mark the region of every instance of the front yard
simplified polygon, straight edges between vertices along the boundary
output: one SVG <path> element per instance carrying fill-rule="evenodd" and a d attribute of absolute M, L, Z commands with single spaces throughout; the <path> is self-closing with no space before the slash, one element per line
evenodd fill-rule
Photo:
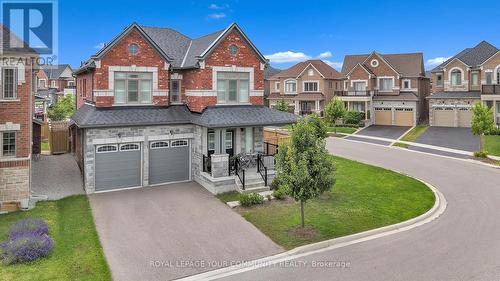
<path fill-rule="evenodd" d="M 410 142 L 414 142 L 430 127 L 427 125 L 417 125 L 400 139 L 400 140 Z M 408 145 L 404 143 L 399 143 L 397 142 L 392 145 L 405 148 L 408 148 Z"/>
<path fill-rule="evenodd" d="M 332 191 L 325 193 L 319 198 L 307 202 L 305 206 L 305 214 L 306 226 L 312 227 L 317 234 L 312 237 L 305 238 L 288 234 L 290 230 L 300 225 L 300 209 L 299 204 L 293 201 L 274 201 L 260 206 L 249 208 L 238 208 L 240 214 L 278 244 L 288 249 L 307 244 L 360 232 L 404 221 L 422 214 L 431 208 L 435 200 L 433 192 L 422 183 L 418 181 L 398 173 L 338 157 L 331 156 L 337 169 L 336 174 L 337 181 Z"/>
<path fill-rule="evenodd" d="M 484 145 L 485 150 L 491 155 L 500 156 L 500 135 L 485 135 L 487 136 L 483 136 Z"/>
<path fill-rule="evenodd" d="M 39 202 L 34 210 L 23 212 L 17 212 L 4 215 L 0 215 L 0 241 L 5 240 L 10 226 L 17 221 L 26 217 L 40 218 L 46 221 L 49 226 L 49 235 L 54 239 L 54 248 L 48 257 L 28 264 L 6 265 L 0 264 L 0 280 L 14 280 L 18 281 L 25 280 L 112 280 L 98 237 L 94 224 L 89 204 L 86 196 L 78 195 L 55 201 Z"/>

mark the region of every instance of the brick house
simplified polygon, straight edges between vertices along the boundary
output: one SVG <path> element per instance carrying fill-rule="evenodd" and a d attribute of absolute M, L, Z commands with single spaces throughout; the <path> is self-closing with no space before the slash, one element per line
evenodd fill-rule
<path fill-rule="evenodd" d="M 298 115 L 307 115 L 313 113 L 317 113 L 321 116 L 323 116 L 324 107 L 331 99 L 334 95 L 334 92 L 342 89 L 342 77 L 340 73 L 321 60 L 308 60 L 299 63 L 274 75 L 269 78 L 270 89 L 270 93 L 267 98 L 271 108 L 280 100 L 284 100 L 288 102 L 290 111 Z"/>
<path fill-rule="evenodd" d="M 425 75 L 422 53 L 382 54 L 375 52 L 370 54 L 356 55 L 349 55 L 345 56 L 341 73 L 345 78 L 343 90 L 336 92 L 337 96 L 346 103 L 347 109 L 363 112 L 366 120 L 365 124 L 407 126 L 413 126 L 426 120 L 427 114 L 427 104 L 424 98 L 430 93 L 430 81 Z"/>
<path fill-rule="evenodd" d="M 33 68 L 33 63 L 39 55 L 28 47 L 13 49 L 3 49 L 1 54 L 0 77 L 0 179 L 0 205 L 9 202 L 21 202 L 21 207 L 26 207 L 30 194 L 30 181 L 32 124 L 33 98 L 35 75 Z M 1 25 L 1 31 L 0 42 L 4 37 L 17 41 L 16 46 L 26 46 L 22 40 L 8 30 L 5 26 Z M 2 42 L 2 46 L 7 46 L 7 42 Z"/>
<path fill-rule="evenodd" d="M 241 155 L 254 160 L 256 156 L 264 153 L 263 126 L 294 123 L 294 115 L 276 111 L 263 106 L 264 70 L 268 62 L 243 32 L 237 24 L 231 24 L 228 28 L 194 39 L 168 28 L 148 27 L 133 23 L 75 71 L 77 95 L 77 111 L 72 118 L 72 149 L 83 174 L 85 189 L 89 193 L 195 180 L 213 193 L 244 187 L 246 178 L 240 175 L 246 170 L 247 180 L 252 179 L 253 186 L 259 187 L 263 182 L 251 166 L 237 166 Z"/>
<path fill-rule="evenodd" d="M 460 52 L 432 70 L 432 79 L 433 83 L 432 94 L 428 97 L 429 107 L 429 118 L 431 126 L 459 127 L 471 127 L 472 112 L 471 109 L 474 103 L 483 102 L 493 109 L 496 124 L 500 127 L 500 50 L 486 41 L 482 41 L 477 45 L 471 48 L 467 48 Z"/>

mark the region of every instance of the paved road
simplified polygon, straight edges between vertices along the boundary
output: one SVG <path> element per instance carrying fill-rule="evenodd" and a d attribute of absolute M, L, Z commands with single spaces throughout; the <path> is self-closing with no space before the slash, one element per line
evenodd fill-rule
<path fill-rule="evenodd" d="M 415 142 L 419 143 L 426 144 L 467 151 L 471 151 L 471 152 L 479 150 L 480 144 L 480 140 L 479 136 L 474 136 L 472 133 L 470 128 L 434 127 L 429 127 Z"/>
<path fill-rule="evenodd" d="M 232 276 L 226 280 L 413 280 L 500 280 L 500 170 L 464 161 L 423 154 L 405 150 L 400 150 L 330 138 L 328 142 L 328 149 L 334 154 L 399 171 L 418 177 L 436 186 L 445 195 L 448 205 L 445 213 L 432 222 L 408 231 L 300 258 L 299 261 L 307 261 L 309 265 L 314 261 L 345 261 L 350 263 L 350 268 L 341 268 L 284 267 L 263 268 Z"/>
<path fill-rule="evenodd" d="M 98 233 L 114 280 L 124 281 L 129 280 L 168 280 L 215 269 L 224 266 L 223 261 L 246 261 L 274 254 L 284 251 L 247 221 L 216 198 L 197 183 L 190 182 L 163 186 L 89 195 L 89 197 Z"/>

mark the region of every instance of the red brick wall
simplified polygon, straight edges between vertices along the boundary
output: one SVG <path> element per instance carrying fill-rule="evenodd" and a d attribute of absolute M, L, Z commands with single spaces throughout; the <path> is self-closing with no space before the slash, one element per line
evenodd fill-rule
<path fill-rule="evenodd" d="M 78 75 L 76 81 L 76 91 L 77 109 L 81 107 L 85 102 L 86 100 L 91 101 L 92 101 L 92 96 L 93 82 L 92 77 L 93 79 L 93 73 L 91 72 L 87 72 Z"/>
<path fill-rule="evenodd" d="M 16 132 L 16 157 L 27 157 L 30 155 L 31 151 L 30 128 L 32 120 L 32 111 L 30 99 L 32 100 L 31 93 L 31 69 L 27 67 L 25 71 L 25 78 L 26 82 L 21 85 L 18 85 L 17 90 L 17 97 L 20 101 L 10 101 L 4 102 L 0 101 L 0 124 L 4 124 L 7 122 L 11 122 L 15 124 L 20 124 L 20 130 Z"/>

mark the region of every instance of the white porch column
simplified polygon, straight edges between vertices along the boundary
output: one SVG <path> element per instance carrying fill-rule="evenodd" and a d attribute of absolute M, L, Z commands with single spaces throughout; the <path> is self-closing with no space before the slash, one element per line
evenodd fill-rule
<path fill-rule="evenodd" d="M 295 105 L 294 113 L 297 115 L 299 114 L 300 108 L 300 104 L 298 100 L 296 100 L 294 101 Z"/>
<path fill-rule="evenodd" d="M 321 101 L 317 100 L 315 102 L 315 110 L 318 114 L 320 111 L 320 102 Z"/>

